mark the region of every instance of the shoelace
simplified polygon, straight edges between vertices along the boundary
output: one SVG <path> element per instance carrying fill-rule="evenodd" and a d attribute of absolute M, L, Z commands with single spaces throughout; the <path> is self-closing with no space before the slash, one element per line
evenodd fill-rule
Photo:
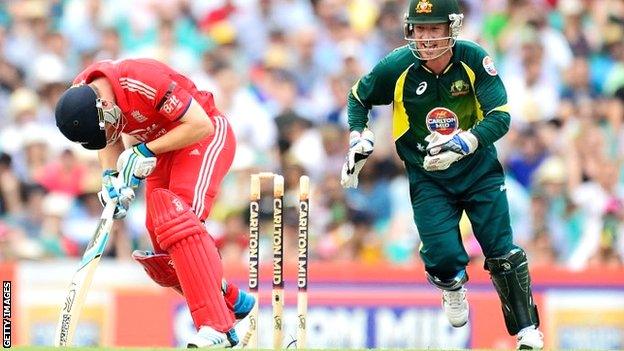
<path fill-rule="evenodd" d="M 461 308 L 462 302 L 464 301 L 465 297 L 465 290 L 459 290 L 461 291 L 451 292 L 445 292 L 444 294 L 447 301 L 448 301 L 449 305 L 452 309 L 456 309 Z"/>

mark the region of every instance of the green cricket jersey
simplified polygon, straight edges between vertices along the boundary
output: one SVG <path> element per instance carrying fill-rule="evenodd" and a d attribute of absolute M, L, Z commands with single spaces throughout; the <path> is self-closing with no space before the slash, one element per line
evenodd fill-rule
<path fill-rule="evenodd" d="M 445 178 L 452 177 L 469 170 L 471 166 L 480 163 L 483 157 L 497 157 L 493 144 L 509 130 L 510 118 L 508 111 L 506 91 L 490 57 L 477 43 L 458 39 L 453 49 L 453 55 L 448 67 L 441 74 L 437 75 L 428 69 L 423 62 L 415 57 L 407 46 L 397 48 L 380 61 L 370 73 L 360 79 L 350 91 L 348 101 L 348 117 L 351 130 L 363 131 L 368 121 L 368 113 L 373 105 L 385 105 L 393 103 L 393 136 L 399 156 L 405 162 L 422 167 L 426 145 L 425 137 L 435 130 L 443 134 L 449 134 L 458 128 L 471 131 L 479 141 L 479 146 L 476 152 L 460 160 L 444 171 L 436 171 L 435 175 Z"/>

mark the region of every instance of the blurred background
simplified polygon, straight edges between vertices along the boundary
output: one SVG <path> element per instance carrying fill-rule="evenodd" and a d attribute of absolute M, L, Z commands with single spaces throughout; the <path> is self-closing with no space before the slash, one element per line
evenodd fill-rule
<path fill-rule="evenodd" d="M 461 223 L 465 246 L 473 260 L 474 318 L 466 329 L 451 330 L 443 323 L 437 292 L 426 285 L 418 251 L 419 239 L 413 222 L 407 180 L 391 140 L 391 106 L 374 108 L 370 123 L 377 140 L 375 152 L 362 171 L 358 190 L 343 191 L 338 177 L 347 150 L 346 97 L 351 85 L 392 49 L 403 45 L 402 16 L 407 7 L 407 0 L 21 0 L 0 2 L 0 273 L 16 282 L 18 343 L 49 344 L 62 292 L 97 223 L 101 210 L 96 194 L 100 189 L 100 170 L 96 154 L 66 142 L 54 125 L 54 105 L 75 75 L 97 60 L 137 57 L 155 57 L 194 79 L 198 88 L 213 91 L 218 108 L 230 119 L 238 139 L 237 155 L 207 226 L 221 249 L 226 275 L 244 287 L 246 282 L 249 175 L 262 170 L 283 173 L 288 190 L 286 224 L 287 264 L 296 261 L 296 181 L 304 173 L 312 180 L 310 244 L 311 260 L 311 313 L 319 321 L 310 345 L 320 347 L 510 347 L 514 341 L 505 334 L 498 302 L 487 276 L 482 270 L 483 259 L 467 219 Z M 528 252 L 548 345 L 560 348 L 624 348 L 624 127 L 624 0 L 459 0 L 466 17 L 461 37 L 480 43 L 489 51 L 507 88 L 512 118 L 511 130 L 497 145 L 500 159 L 507 172 L 507 188 L 516 243 Z M 125 221 L 116 223 L 101 274 L 96 275 L 96 295 L 91 302 L 93 321 L 82 329 L 82 344 L 133 345 L 177 345 L 190 327 L 179 298 L 152 285 L 129 257 L 133 249 L 150 249 L 144 225 L 145 205 L 140 195 Z M 147 295 L 173 305 L 158 323 L 165 337 L 145 337 L 122 306 L 135 306 L 133 298 L 148 302 Z M 358 303 L 338 298 L 345 281 L 367 297 Z M 264 232 L 270 231 L 271 190 L 268 182 L 263 206 Z M 324 321 L 342 312 L 346 326 L 327 328 Z M 268 234 L 261 243 L 262 258 L 269 263 L 270 241 Z M 348 267 L 349 274 L 337 279 L 337 272 Z M 361 333 L 354 322 L 362 312 Z M 394 327 L 384 334 L 381 321 Z M 41 289 L 59 290 L 55 294 L 43 294 Z M 129 326 L 120 327 L 120 312 Z M 321 294 L 314 295 L 315 282 Z"/>

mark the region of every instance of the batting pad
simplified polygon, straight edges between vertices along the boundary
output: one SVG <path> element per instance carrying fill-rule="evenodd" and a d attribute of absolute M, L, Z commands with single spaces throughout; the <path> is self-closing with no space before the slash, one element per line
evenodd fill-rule
<path fill-rule="evenodd" d="M 222 272 L 220 257 L 213 240 L 195 214 L 191 211 L 189 206 L 172 192 L 165 189 L 157 189 L 149 195 L 148 204 L 148 210 L 153 222 L 157 241 L 162 248 L 168 252 L 173 262 L 197 330 L 204 325 L 221 332 L 227 332 L 233 327 L 234 316 L 227 306 L 221 290 Z"/>

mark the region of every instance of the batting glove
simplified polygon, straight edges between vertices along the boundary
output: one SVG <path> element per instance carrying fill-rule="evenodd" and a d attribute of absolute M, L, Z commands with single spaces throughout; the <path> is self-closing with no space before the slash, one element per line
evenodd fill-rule
<path fill-rule="evenodd" d="M 366 130 L 361 133 L 353 130 L 350 134 L 350 145 L 347 157 L 342 169 L 341 176 L 341 185 L 345 188 L 357 188 L 358 184 L 358 176 L 367 159 L 372 153 L 374 149 L 374 135 L 371 130 Z"/>
<path fill-rule="evenodd" d="M 98 197 L 102 205 L 105 207 L 108 202 L 115 201 L 116 205 L 113 217 L 115 219 L 121 219 L 126 217 L 127 211 L 135 196 L 134 190 L 130 187 L 122 185 L 118 176 L 120 174 L 114 170 L 108 169 L 103 172 L 102 179 L 102 190 L 98 193 Z"/>
<path fill-rule="evenodd" d="M 453 133 L 448 135 L 443 135 L 435 131 L 425 138 L 428 143 L 426 150 L 427 154 L 424 160 L 423 166 L 426 171 L 438 171 L 447 169 L 452 164 L 465 156 L 474 152 L 478 146 L 478 140 L 475 135 L 468 131 L 457 130 Z"/>
<path fill-rule="evenodd" d="M 156 165 L 156 158 L 154 153 L 148 149 L 145 143 L 140 143 L 129 149 L 127 149 L 121 153 L 117 161 L 117 167 L 123 185 L 133 188 L 137 188 L 142 180 L 151 174 Z"/>

